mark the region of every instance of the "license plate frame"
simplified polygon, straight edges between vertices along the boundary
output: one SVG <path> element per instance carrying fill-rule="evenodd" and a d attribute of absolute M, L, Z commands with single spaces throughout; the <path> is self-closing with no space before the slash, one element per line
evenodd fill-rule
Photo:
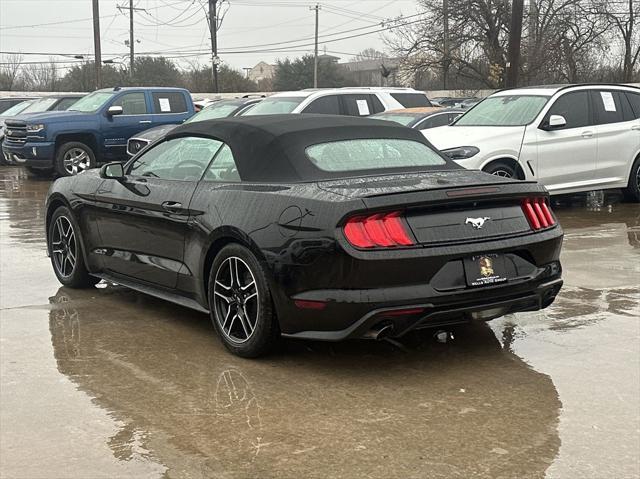
<path fill-rule="evenodd" d="M 489 286 L 506 283 L 509 279 L 506 274 L 505 259 L 504 255 L 492 253 L 488 253 L 471 256 L 463 260 L 466 282 L 468 287 L 476 287 Z"/>

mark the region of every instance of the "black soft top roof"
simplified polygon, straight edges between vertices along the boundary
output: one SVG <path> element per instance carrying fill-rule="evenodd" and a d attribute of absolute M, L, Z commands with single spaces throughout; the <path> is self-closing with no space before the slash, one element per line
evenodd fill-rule
<path fill-rule="evenodd" d="M 288 114 L 284 115 L 275 115 L 236 117 L 201 121 L 179 126 L 166 135 L 167 139 L 192 135 L 208 137 L 222 141 L 231 147 L 242 180 L 261 182 L 294 182 L 354 176 L 341 172 L 328 172 L 317 169 L 306 157 L 305 150 L 310 145 L 343 140 L 381 138 L 413 140 L 424 144 L 435 150 L 419 131 L 393 124 L 387 121 L 345 116 L 300 114 Z M 458 168 L 444 156 L 446 164 L 437 169 Z M 374 174 L 381 170 L 359 170 L 358 175 Z M 385 173 L 392 173 L 392 169 L 384 169 Z M 403 173 L 411 170 L 403 167 Z"/>

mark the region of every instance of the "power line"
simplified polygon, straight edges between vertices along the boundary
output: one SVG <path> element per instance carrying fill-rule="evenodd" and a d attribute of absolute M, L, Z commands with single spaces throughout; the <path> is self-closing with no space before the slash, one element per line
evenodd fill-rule
<path fill-rule="evenodd" d="M 380 22 L 359 18 L 355 18 L 350 18 L 352 19 L 347 21 L 333 26 L 323 30 L 319 33 L 323 33 L 327 31 L 335 30 L 335 29 L 343 26 L 353 22 L 354 21 L 360 21 L 373 23 L 375 24 Z M 369 12 L 370 14 L 378 11 L 387 7 L 392 4 L 396 0 L 391 0 L 381 6 Z M 360 1 L 355 3 L 361 3 Z M 333 13 L 332 11 L 328 13 Z"/>
<path fill-rule="evenodd" d="M 300 48 L 313 46 L 316 42 L 289 45 L 272 48 L 259 48 L 253 49 L 249 46 L 236 50 L 231 49 L 218 50 L 225 55 L 234 55 L 256 53 L 271 53 L 301 51 Z M 423 20 L 419 19 L 408 22 L 394 21 L 395 24 L 374 30 L 336 38 L 326 39 L 322 43 L 332 43 L 382 32 L 417 23 Z M 162 50 L 146 52 L 140 52 L 137 54 L 146 56 L 161 55 L 170 58 L 181 58 L 199 56 L 207 54 L 206 50 L 187 51 L 183 50 Z M 0 51 L 0 54 L 12 54 L 35 55 L 75 55 L 70 53 L 36 52 L 28 52 Z M 332 36 L 362 30 L 361 28 L 338 32 L 330 35 Z M 105 53 L 105 55 L 112 56 L 118 56 L 121 54 L 115 53 Z M 422 14 L 418 14 L 405 17 L 402 20 L 417 16 Z M 171 53 L 178 53 L 172 57 Z"/>
<path fill-rule="evenodd" d="M 313 38 L 305 38 L 283 42 L 276 42 L 269 44 L 253 45 L 241 47 L 228 47 L 228 49 L 220 49 L 219 52 L 226 54 L 259 53 L 288 51 L 297 48 L 313 46 L 316 42 L 286 45 L 288 44 L 315 39 Z M 390 22 L 392 25 L 365 32 L 334 38 L 325 38 L 368 29 L 373 28 L 373 26 L 363 27 L 341 31 L 318 37 L 323 38 L 322 43 L 332 43 L 373 34 L 392 30 L 399 27 L 406 26 L 420 22 L 423 19 L 419 19 L 408 22 L 403 21 L 423 14 L 415 14 Z M 202 50 L 192 51 L 186 50 L 184 46 L 183 48 L 176 50 L 159 50 L 155 51 L 139 52 L 139 55 L 161 55 L 169 53 L 181 53 L 191 55 L 200 55 L 208 52 Z M 74 55 L 74 53 L 36 52 L 0 51 L 0 54 L 12 54 L 35 55 L 47 56 L 48 55 Z M 119 53 L 105 53 L 105 55 L 115 56 L 119 56 Z M 264 46 L 276 46 L 281 45 L 276 48 L 257 48 Z"/>
<path fill-rule="evenodd" d="M 0 26 L 0 30 L 7 30 L 27 28 L 31 28 L 44 26 L 59 25 L 63 24 L 85 22 L 92 21 L 93 17 L 86 18 L 67 20 L 35 24 L 15 26 L 1 27 Z M 180 1 L 175 3 L 163 5 L 163 6 L 157 8 L 162 8 L 165 6 L 175 5 L 184 3 Z M 111 18 L 113 15 L 107 15 L 105 16 L 101 16 L 100 19 Z M 116 16 L 119 14 L 115 14 Z"/>

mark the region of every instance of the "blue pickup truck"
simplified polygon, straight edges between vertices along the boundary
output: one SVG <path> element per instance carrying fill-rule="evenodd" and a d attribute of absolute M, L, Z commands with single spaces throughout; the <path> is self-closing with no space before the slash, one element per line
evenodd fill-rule
<path fill-rule="evenodd" d="M 105 162 L 127 160 L 126 146 L 128 138 L 142 131 L 158 125 L 181 123 L 195 113 L 191 94 L 187 90 L 176 88 L 135 87 L 117 88 L 98 90 L 80 99 L 68 111 L 48 112 L 31 115 L 26 118 L 14 118 L 5 120 L 5 137 L 2 147 L 4 156 L 12 163 L 23 165 L 35 175 L 49 174 L 54 170 L 60 176 L 71 176 Z"/>

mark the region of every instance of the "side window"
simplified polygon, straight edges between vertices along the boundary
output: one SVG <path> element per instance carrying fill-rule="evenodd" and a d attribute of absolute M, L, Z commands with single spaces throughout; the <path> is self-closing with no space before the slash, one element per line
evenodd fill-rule
<path fill-rule="evenodd" d="M 141 155 L 129 168 L 128 174 L 135 176 L 147 176 L 160 179 L 190 181 L 198 181 L 216 153 L 222 147 L 222 142 L 210 138 L 194 137 L 184 137 L 169 140 L 158 144 Z"/>
<path fill-rule="evenodd" d="M 225 144 L 220 150 L 207 170 L 204 177 L 204 181 L 225 182 L 240 182 L 241 180 L 238 172 L 236 163 L 231 150 L 229 146 Z"/>
<path fill-rule="evenodd" d="M 382 103 L 376 95 L 370 95 L 371 105 L 371 113 L 377 113 L 385 111 L 385 108 Z"/>
<path fill-rule="evenodd" d="M 152 92 L 152 96 L 154 108 L 154 113 L 159 114 L 182 113 L 188 111 L 186 100 L 184 95 L 179 92 Z"/>
<path fill-rule="evenodd" d="M 67 109 L 71 106 L 77 101 L 80 99 L 78 98 L 63 98 L 56 106 L 54 109 L 57 111 L 62 111 Z"/>
<path fill-rule="evenodd" d="M 640 93 L 636 93 L 626 92 L 626 96 L 629 102 L 630 103 L 635 115 L 635 118 L 640 118 Z"/>
<path fill-rule="evenodd" d="M 419 107 L 428 107 L 432 106 L 431 102 L 427 98 L 426 94 L 420 93 L 391 93 L 390 95 L 404 107 L 406 108 Z"/>
<path fill-rule="evenodd" d="M 551 115 L 560 115 L 564 117 L 566 121 L 566 126 L 562 129 L 567 129 L 587 126 L 591 124 L 589 112 L 589 91 L 579 91 L 565 94 L 558 98 L 547 113 L 546 122 Z"/>
<path fill-rule="evenodd" d="M 117 98 L 112 104 L 112 106 L 121 106 L 123 109 L 123 115 L 139 115 L 148 113 L 146 104 L 145 95 L 143 92 L 133 92 L 124 94 Z"/>
<path fill-rule="evenodd" d="M 620 91 L 615 93 L 615 94 L 618 99 L 621 106 L 622 113 L 623 117 L 623 121 L 631 121 L 635 119 L 635 115 L 625 93 Z"/>
<path fill-rule="evenodd" d="M 371 98 L 372 95 L 364 94 L 349 94 L 347 95 L 342 95 L 344 108 L 345 108 L 344 114 L 351 116 L 367 116 L 374 113 Z"/>
<path fill-rule="evenodd" d="M 438 114 L 426 119 L 419 125 L 419 129 L 426 129 L 431 128 L 448 125 L 449 123 L 449 114 Z"/>
<path fill-rule="evenodd" d="M 303 113 L 328 114 L 332 114 L 339 115 L 340 113 L 339 99 L 337 95 L 329 95 L 318 98 L 310 103 L 303 111 Z"/>
<path fill-rule="evenodd" d="M 615 123 L 624 121 L 623 116 L 622 106 L 617 92 L 607 91 L 592 91 L 592 99 L 594 108 L 596 124 L 604 124 Z"/>

